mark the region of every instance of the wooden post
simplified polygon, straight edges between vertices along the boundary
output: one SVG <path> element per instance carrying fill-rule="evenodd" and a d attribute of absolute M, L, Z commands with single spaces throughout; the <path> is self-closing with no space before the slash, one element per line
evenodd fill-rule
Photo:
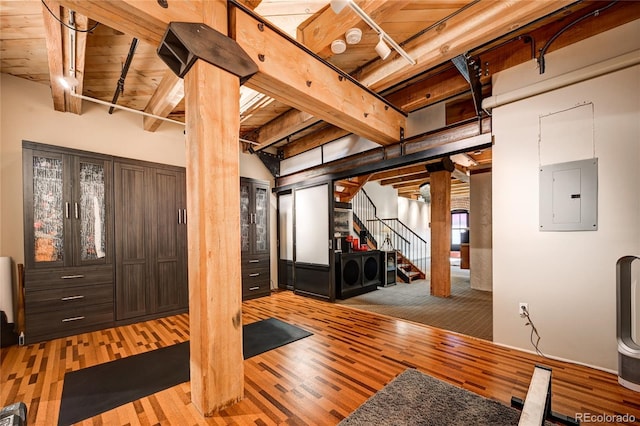
<path fill-rule="evenodd" d="M 449 297 L 451 290 L 450 257 L 451 239 L 451 172 L 446 170 L 430 172 L 431 214 L 431 295 L 441 297 Z"/>
<path fill-rule="evenodd" d="M 199 59 L 184 78 L 186 117 L 186 147 L 188 234 L 191 399 L 194 405 L 203 415 L 208 416 L 242 399 L 244 390 L 244 376 L 242 346 L 240 237 L 239 152 L 239 78 Z M 226 2 L 209 2 L 210 7 L 219 9 L 205 11 L 204 22 L 226 33 Z"/>

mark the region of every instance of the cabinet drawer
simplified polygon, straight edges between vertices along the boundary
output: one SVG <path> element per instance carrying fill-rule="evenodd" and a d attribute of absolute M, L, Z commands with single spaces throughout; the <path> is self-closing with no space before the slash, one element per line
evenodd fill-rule
<path fill-rule="evenodd" d="M 260 268 L 270 268 L 270 258 L 269 253 L 265 255 L 243 255 L 241 261 L 241 266 L 243 270 L 255 269 Z"/>
<path fill-rule="evenodd" d="M 242 281 L 243 283 L 247 282 L 270 281 L 270 273 L 269 269 L 263 268 L 258 269 L 251 269 L 247 270 L 242 268 Z"/>
<path fill-rule="evenodd" d="M 70 286 L 51 288 L 44 290 L 27 290 L 25 293 L 25 311 L 28 316 L 42 312 L 47 312 L 57 310 L 75 309 L 86 306 L 101 304 L 109 304 L 113 305 L 113 283 L 107 283 L 84 286 Z"/>
<path fill-rule="evenodd" d="M 70 308 L 48 312 L 35 313 L 26 316 L 26 331 L 29 341 L 37 340 L 36 336 L 43 338 L 47 338 L 50 336 L 70 335 L 95 329 L 99 325 L 108 325 L 112 323 L 114 319 L 113 303 L 80 306 L 76 308 Z"/>
<path fill-rule="evenodd" d="M 36 289 L 50 289 L 56 287 L 62 286 L 66 287 L 71 286 L 79 286 L 113 282 L 113 267 L 111 265 L 104 267 L 82 268 L 62 268 L 46 270 L 25 270 L 25 290 Z"/>
<path fill-rule="evenodd" d="M 243 282 L 243 288 L 242 290 L 243 298 L 249 298 L 253 296 L 262 296 L 270 293 L 270 283 L 267 281 L 260 282 L 248 283 Z"/>

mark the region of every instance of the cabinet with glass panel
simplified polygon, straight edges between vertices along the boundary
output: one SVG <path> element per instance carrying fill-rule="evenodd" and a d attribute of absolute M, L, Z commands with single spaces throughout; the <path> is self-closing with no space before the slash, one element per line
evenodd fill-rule
<path fill-rule="evenodd" d="M 269 224 L 269 182 L 241 177 L 240 188 L 241 238 L 242 290 L 243 300 L 269 295 L 270 291 L 270 267 Z"/>
<path fill-rule="evenodd" d="M 113 226 L 111 218 L 112 164 L 108 156 L 71 150 L 23 141 L 25 268 L 25 289 L 26 341 L 30 342 L 78 333 L 102 327 L 113 322 L 113 249 L 112 244 Z"/>

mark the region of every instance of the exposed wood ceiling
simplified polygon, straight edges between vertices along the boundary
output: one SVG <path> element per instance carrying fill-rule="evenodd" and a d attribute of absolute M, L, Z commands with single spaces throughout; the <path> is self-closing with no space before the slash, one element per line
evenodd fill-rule
<path fill-rule="evenodd" d="M 558 0 L 519 1 L 467 0 L 399 0 L 391 1 L 357 0 L 357 4 L 418 62 L 414 66 L 395 53 L 381 61 L 374 49 L 379 36 L 348 7 L 338 14 L 333 13 L 328 0 L 246 0 L 241 2 L 283 32 L 295 38 L 310 51 L 352 76 L 362 85 L 379 94 L 400 110 L 409 113 L 439 102 L 446 102 L 447 124 L 475 116 L 468 84 L 450 60 L 462 54 L 475 60 L 483 93 L 490 93 L 491 77 L 494 73 L 537 57 L 540 49 L 552 36 L 576 19 L 607 6 L 610 2 Z M 81 100 L 69 96 L 59 82 L 74 62 L 79 94 L 111 103 L 132 44 L 133 36 L 116 30 L 117 22 L 96 23 L 101 3 L 82 0 L 39 1 L 0 0 L 0 72 L 51 86 L 53 109 L 81 113 Z M 315 113 L 304 112 L 243 86 L 241 94 L 241 125 L 239 138 L 257 142 L 253 149 L 276 149 L 284 159 L 337 139 L 349 132 L 319 119 Z M 135 50 L 116 104 L 184 122 L 183 82 L 172 74 L 156 54 L 158 31 L 148 26 Z M 571 28 L 549 46 L 549 52 L 640 17 L 640 1 L 623 1 Z M 419 185 L 429 180 L 422 164 L 374 174 L 366 179 L 396 187 L 401 195 L 417 198 Z M 332 54 L 330 44 L 354 26 L 363 32 L 361 43 L 347 46 L 346 53 Z M 69 9 L 60 4 L 84 10 L 88 17 L 74 12 L 75 25 L 81 30 L 95 28 L 89 32 L 76 32 L 76 59 L 70 56 L 71 33 L 55 19 L 69 23 Z M 168 0 L 170 10 L 188 19 L 199 1 Z M 491 167 L 490 149 L 480 153 L 467 153 L 477 164 L 459 166 L 462 171 Z M 146 130 L 155 131 L 163 121 L 145 117 L 143 125 Z M 457 182 L 453 193 L 463 191 L 466 184 Z M 333 107 L 340 111 L 341 100 L 335 99 Z"/>

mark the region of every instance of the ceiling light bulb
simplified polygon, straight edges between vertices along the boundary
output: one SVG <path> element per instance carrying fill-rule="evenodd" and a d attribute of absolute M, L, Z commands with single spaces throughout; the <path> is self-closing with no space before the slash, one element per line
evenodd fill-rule
<path fill-rule="evenodd" d="M 348 0 L 331 0 L 330 4 L 332 9 L 334 13 L 338 14 L 348 5 L 350 1 Z"/>
<path fill-rule="evenodd" d="M 341 39 L 336 39 L 338 40 L 334 40 L 331 44 L 331 51 L 335 54 L 340 54 L 346 51 L 346 45 L 345 41 Z"/>
<path fill-rule="evenodd" d="M 362 31 L 358 28 L 352 28 L 348 30 L 347 30 L 345 34 L 345 38 L 347 43 L 350 44 L 358 44 L 361 40 L 362 35 Z"/>
<path fill-rule="evenodd" d="M 375 51 L 379 54 L 380 58 L 384 60 L 388 58 L 391 52 L 391 49 L 385 42 L 382 35 L 380 35 L 380 39 L 376 46 L 375 47 Z"/>

